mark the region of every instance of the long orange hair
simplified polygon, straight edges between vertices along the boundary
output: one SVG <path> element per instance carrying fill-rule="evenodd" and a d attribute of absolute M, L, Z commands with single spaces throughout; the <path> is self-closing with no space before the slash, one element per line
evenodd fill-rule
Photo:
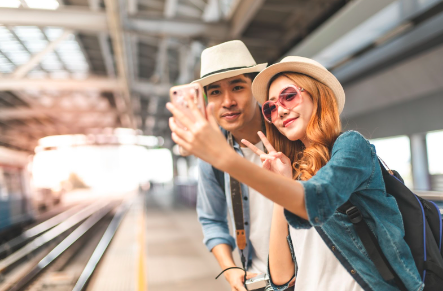
<path fill-rule="evenodd" d="M 271 79 L 270 84 L 279 77 L 283 76 L 291 80 L 298 86 L 302 88 L 310 95 L 314 105 L 314 109 L 306 130 L 306 137 L 310 142 L 309 147 L 305 147 L 300 140 L 294 141 L 290 141 L 287 137 L 280 133 L 274 125 L 266 122 L 267 138 L 277 151 L 284 153 L 292 161 L 293 175 L 294 179 L 308 180 L 316 174 L 318 170 L 326 164 L 329 160 L 333 144 L 341 132 L 341 125 L 336 100 L 333 91 L 328 87 L 322 83 L 306 75 L 292 72 L 284 72 L 278 74 Z"/>

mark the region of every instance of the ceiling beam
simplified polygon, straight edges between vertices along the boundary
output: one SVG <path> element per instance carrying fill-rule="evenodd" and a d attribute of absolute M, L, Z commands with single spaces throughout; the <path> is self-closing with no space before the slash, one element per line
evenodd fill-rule
<path fill-rule="evenodd" d="M 63 34 L 60 37 L 53 41 L 48 44 L 43 50 L 38 53 L 37 53 L 31 57 L 28 62 L 19 67 L 13 72 L 12 77 L 18 79 L 22 78 L 30 71 L 36 66 L 40 63 L 45 56 L 50 53 L 63 41 L 71 35 L 72 35 L 72 31 L 68 30 L 65 30 Z"/>
<path fill-rule="evenodd" d="M 263 0 L 242 0 L 238 6 L 232 18 L 231 28 L 230 33 L 230 37 L 235 38 L 239 38 L 246 29 L 258 11 L 265 1 Z"/>
<path fill-rule="evenodd" d="M 0 133 L 0 144 L 3 146 L 7 146 L 16 149 L 32 152 L 37 144 L 37 140 L 24 135 L 10 135 L 2 133 L 1 135 Z"/>
<path fill-rule="evenodd" d="M 131 79 L 132 83 L 139 79 L 139 74 L 139 45 L 138 47 L 139 40 L 137 36 L 135 35 L 130 35 L 128 36 L 130 40 L 129 46 L 131 50 L 128 53 L 131 55 L 132 59 L 132 72 L 131 70 L 132 75 Z"/>
<path fill-rule="evenodd" d="M 114 78 L 116 77 L 111 50 L 108 40 L 108 34 L 104 32 L 100 32 L 98 36 L 100 47 L 104 61 L 108 77 Z"/>
<path fill-rule="evenodd" d="M 103 113 L 109 113 L 116 112 L 115 110 L 111 109 L 100 110 L 96 109 L 89 109 L 85 110 L 64 108 L 57 107 L 59 108 L 40 108 L 36 109 L 28 108 L 0 109 L 0 120 L 12 120 L 27 119 L 32 118 L 45 117 L 49 114 L 53 113 L 55 110 L 59 114 L 71 113 L 80 114 Z"/>
<path fill-rule="evenodd" d="M 406 58 L 412 53 L 422 50 L 429 50 L 434 45 L 438 44 L 443 37 L 443 13 L 440 14 L 415 27 L 409 31 L 397 37 L 390 42 L 375 48 L 359 57 L 352 59 L 347 63 L 332 71 L 342 84 L 356 81 L 367 75 L 373 74 L 384 69 L 389 66 Z"/>
<path fill-rule="evenodd" d="M 122 85 L 116 94 L 121 96 L 121 99 L 125 102 L 117 102 L 117 107 L 120 111 L 124 111 L 129 115 L 125 115 L 120 119 L 123 125 L 130 128 L 134 127 L 134 118 L 132 109 L 131 100 L 128 77 L 128 63 L 125 44 L 125 36 L 122 30 L 122 13 L 121 8 L 125 9 L 125 4 L 118 0 L 105 0 L 108 25 L 109 28 L 113 46 L 114 56 L 116 63 L 118 78 Z"/>
<path fill-rule="evenodd" d="M 202 16 L 202 20 L 206 22 L 216 22 L 220 20 L 222 16 L 222 13 L 220 5 L 221 5 L 218 0 L 209 0 L 207 4 L 205 6 Z"/>
<path fill-rule="evenodd" d="M 434 94 L 438 94 L 441 99 L 443 89 L 443 49 L 443 44 L 408 58 L 404 58 L 401 62 L 396 63 L 385 69 L 343 86 L 346 93 L 346 106 L 341 116 L 348 118 L 354 118 L 366 113 L 384 108 L 392 107 L 397 104 L 408 102 L 409 100 L 416 99 Z M 396 119 L 393 123 L 401 124 L 403 121 Z M 415 113 L 419 117 L 421 112 Z M 410 118 L 406 114 L 403 118 Z"/>
<path fill-rule="evenodd" d="M 79 80 L 75 79 L 62 80 L 48 79 L 24 79 L 4 78 L 0 78 L 0 91 L 17 90 L 29 89 L 46 90 L 57 90 L 64 91 L 62 90 L 77 91 L 114 91 L 121 90 L 122 86 L 121 82 L 117 79 L 105 78 L 91 78 Z"/>
<path fill-rule="evenodd" d="M 195 70 L 197 64 L 200 59 L 201 52 L 204 50 L 203 44 L 197 41 L 192 41 L 188 46 L 182 45 L 179 49 L 179 75 L 177 81 L 178 84 L 183 84 L 191 82 L 194 78 Z"/>
<path fill-rule="evenodd" d="M 206 37 L 215 40 L 225 40 L 228 36 L 228 26 L 225 24 L 205 23 L 194 21 L 181 21 L 170 19 L 171 20 L 159 19 L 151 19 L 131 18 L 128 22 L 126 29 L 127 30 L 136 32 L 162 36 L 172 36 L 180 38 L 185 38 Z"/>
<path fill-rule="evenodd" d="M 156 79 L 161 83 L 169 83 L 168 52 L 169 39 L 167 38 L 163 38 L 160 42 L 157 55 L 156 67 L 155 72 L 154 79 Z"/>
<path fill-rule="evenodd" d="M 128 0 L 127 2 L 127 6 L 129 15 L 132 15 L 137 13 L 138 9 L 138 0 Z"/>
<path fill-rule="evenodd" d="M 47 10 L 20 8 L 15 9 L 7 8 L 0 8 L 0 23 L 3 25 L 20 26 L 41 26 L 39 27 L 52 26 L 66 28 L 76 31 L 93 32 L 108 32 L 109 30 L 106 13 L 102 11 L 94 11 L 81 9 L 65 8 L 54 10 Z M 155 35 L 165 36 L 173 36 L 182 38 L 207 37 L 211 39 L 222 40 L 226 39 L 229 31 L 227 24 L 219 23 L 203 23 L 200 21 L 189 21 L 169 19 L 147 19 L 140 17 L 129 17 L 123 26 L 125 32 Z"/>
<path fill-rule="evenodd" d="M 151 10 L 162 10 L 164 7 L 164 1 L 162 0 L 139 0 L 140 4 L 150 9 Z"/>
<path fill-rule="evenodd" d="M 178 3 L 178 0 L 166 0 L 165 4 L 164 13 L 165 18 L 170 19 L 176 16 Z"/>
<path fill-rule="evenodd" d="M 285 56 L 293 55 L 307 57 L 312 57 L 337 40 L 344 35 L 352 30 L 395 1 L 396 0 L 359 0 L 355 1 L 351 1 L 316 30 L 305 38 L 302 42 L 298 44 L 287 52 Z"/>
<path fill-rule="evenodd" d="M 69 91 L 79 92 L 84 91 L 93 91 L 114 92 L 122 89 L 122 85 L 118 80 L 113 78 L 92 78 L 81 80 L 72 80 L 74 79 L 66 80 L 44 79 L 24 79 L 0 78 L 0 91 L 9 91 L 11 90 L 16 91 L 25 89 L 30 90 L 32 89 L 37 90 L 46 90 Z M 133 86 L 133 90 L 143 95 L 168 96 L 171 84 L 153 84 L 148 82 L 136 81 Z"/>
<path fill-rule="evenodd" d="M 53 26 L 82 31 L 108 31 L 108 26 L 106 18 L 106 13 L 99 11 L 93 11 L 82 9 L 67 9 L 65 8 L 54 10 L 34 9 L 22 8 L 0 8 L 0 23 L 4 25 L 18 26 L 22 25 L 27 26 L 31 25 L 34 26 Z"/>
<path fill-rule="evenodd" d="M 89 8 L 90 6 L 91 10 L 96 11 L 100 11 L 101 9 L 100 5 L 100 1 L 98 0 L 88 0 L 89 4 Z"/>
<path fill-rule="evenodd" d="M 169 96 L 169 90 L 172 85 L 170 84 L 153 84 L 145 82 L 135 82 L 132 87 L 133 90 L 143 95 L 152 96 L 165 97 Z"/>
<path fill-rule="evenodd" d="M 24 102 L 28 104 L 32 109 L 37 110 L 46 108 L 37 100 L 39 99 L 33 98 L 31 97 L 21 91 L 14 91 L 14 94 L 20 99 Z M 56 111 L 53 111 L 46 114 L 46 118 L 40 119 L 40 121 L 45 120 L 45 124 L 47 119 L 49 119 L 57 121 L 59 116 Z M 59 124 L 61 123 L 53 124 L 55 123 L 46 124 L 46 127 L 48 127 L 48 130 L 53 130 L 58 131 L 62 128 L 66 128 L 66 126 Z"/>

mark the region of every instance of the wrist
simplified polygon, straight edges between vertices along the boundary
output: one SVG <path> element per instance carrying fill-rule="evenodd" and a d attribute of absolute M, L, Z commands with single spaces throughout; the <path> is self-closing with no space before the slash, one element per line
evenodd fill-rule
<path fill-rule="evenodd" d="M 232 269 L 227 270 L 224 272 L 225 278 L 228 282 L 231 282 L 233 280 L 235 281 L 239 276 L 243 276 L 244 272 L 244 270 L 239 267 L 235 266 L 233 266 Z"/>
<path fill-rule="evenodd" d="M 235 164 L 236 159 L 238 158 L 238 155 L 233 148 L 229 148 L 229 150 L 225 152 L 226 154 L 222 157 L 224 158 L 219 159 L 217 165 L 214 166 L 224 172 L 228 172 L 229 174 L 229 171 L 232 165 Z"/>

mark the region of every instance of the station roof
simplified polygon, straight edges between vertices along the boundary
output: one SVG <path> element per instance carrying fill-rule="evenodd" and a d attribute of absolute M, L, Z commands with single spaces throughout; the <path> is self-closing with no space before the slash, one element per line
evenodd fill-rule
<path fill-rule="evenodd" d="M 420 7 L 414 9 L 414 15 L 397 7 L 401 1 L 384 0 L 370 1 L 327 0 L 111 0 L 0 0 L 0 145 L 29 150 L 34 148 L 38 139 L 47 135 L 68 134 L 82 134 L 107 128 L 126 127 L 137 129 L 144 135 L 164 136 L 167 145 L 172 145 L 167 119 L 170 115 L 165 108 L 170 86 L 190 82 L 199 76 L 199 57 L 204 48 L 232 39 L 240 39 L 246 43 L 257 63 L 274 63 L 289 54 L 313 57 L 341 76 L 341 80 L 350 82 L 358 74 L 345 72 L 355 59 L 411 29 L 413 16 L 422 16 L 441 1 L 420 1 Z"/>

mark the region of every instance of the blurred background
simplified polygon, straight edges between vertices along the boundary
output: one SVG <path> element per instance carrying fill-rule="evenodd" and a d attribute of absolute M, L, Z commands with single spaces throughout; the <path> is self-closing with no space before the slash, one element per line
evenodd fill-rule
<path fill-rule="evenodd" d="M 214 280 L 220 268 L 202 243 L 202 236 L 195 212 L 197 174 L 195 157 L 181 157 L 171 139 L 168 124 L 169 113 L 165 107 L 170 86 L 187 83 L 199 77 L 200 53 L 206 48 L 228 40 L 240 39 L 247 45 L 257 63 L 275 63 L 289 54 L 313 58 L 332 71 L 343 85 L 346 93 L 346 106 L 341 116 L 344 129 L 357 129 L 375 144 L 379 156 L 402 175 L 407 186 L 443 207 L 443 1 L 435 0 L 0 0 L 0 259 L 0 290 L 21 290 L 30 286 L 36 290 L 230 290 L 224 279 Z M 72 246 L 61 252 L 53 253 L 60 244 Z M 94 263 L 91 257 L 101 250 L 102 256 Z"/>

